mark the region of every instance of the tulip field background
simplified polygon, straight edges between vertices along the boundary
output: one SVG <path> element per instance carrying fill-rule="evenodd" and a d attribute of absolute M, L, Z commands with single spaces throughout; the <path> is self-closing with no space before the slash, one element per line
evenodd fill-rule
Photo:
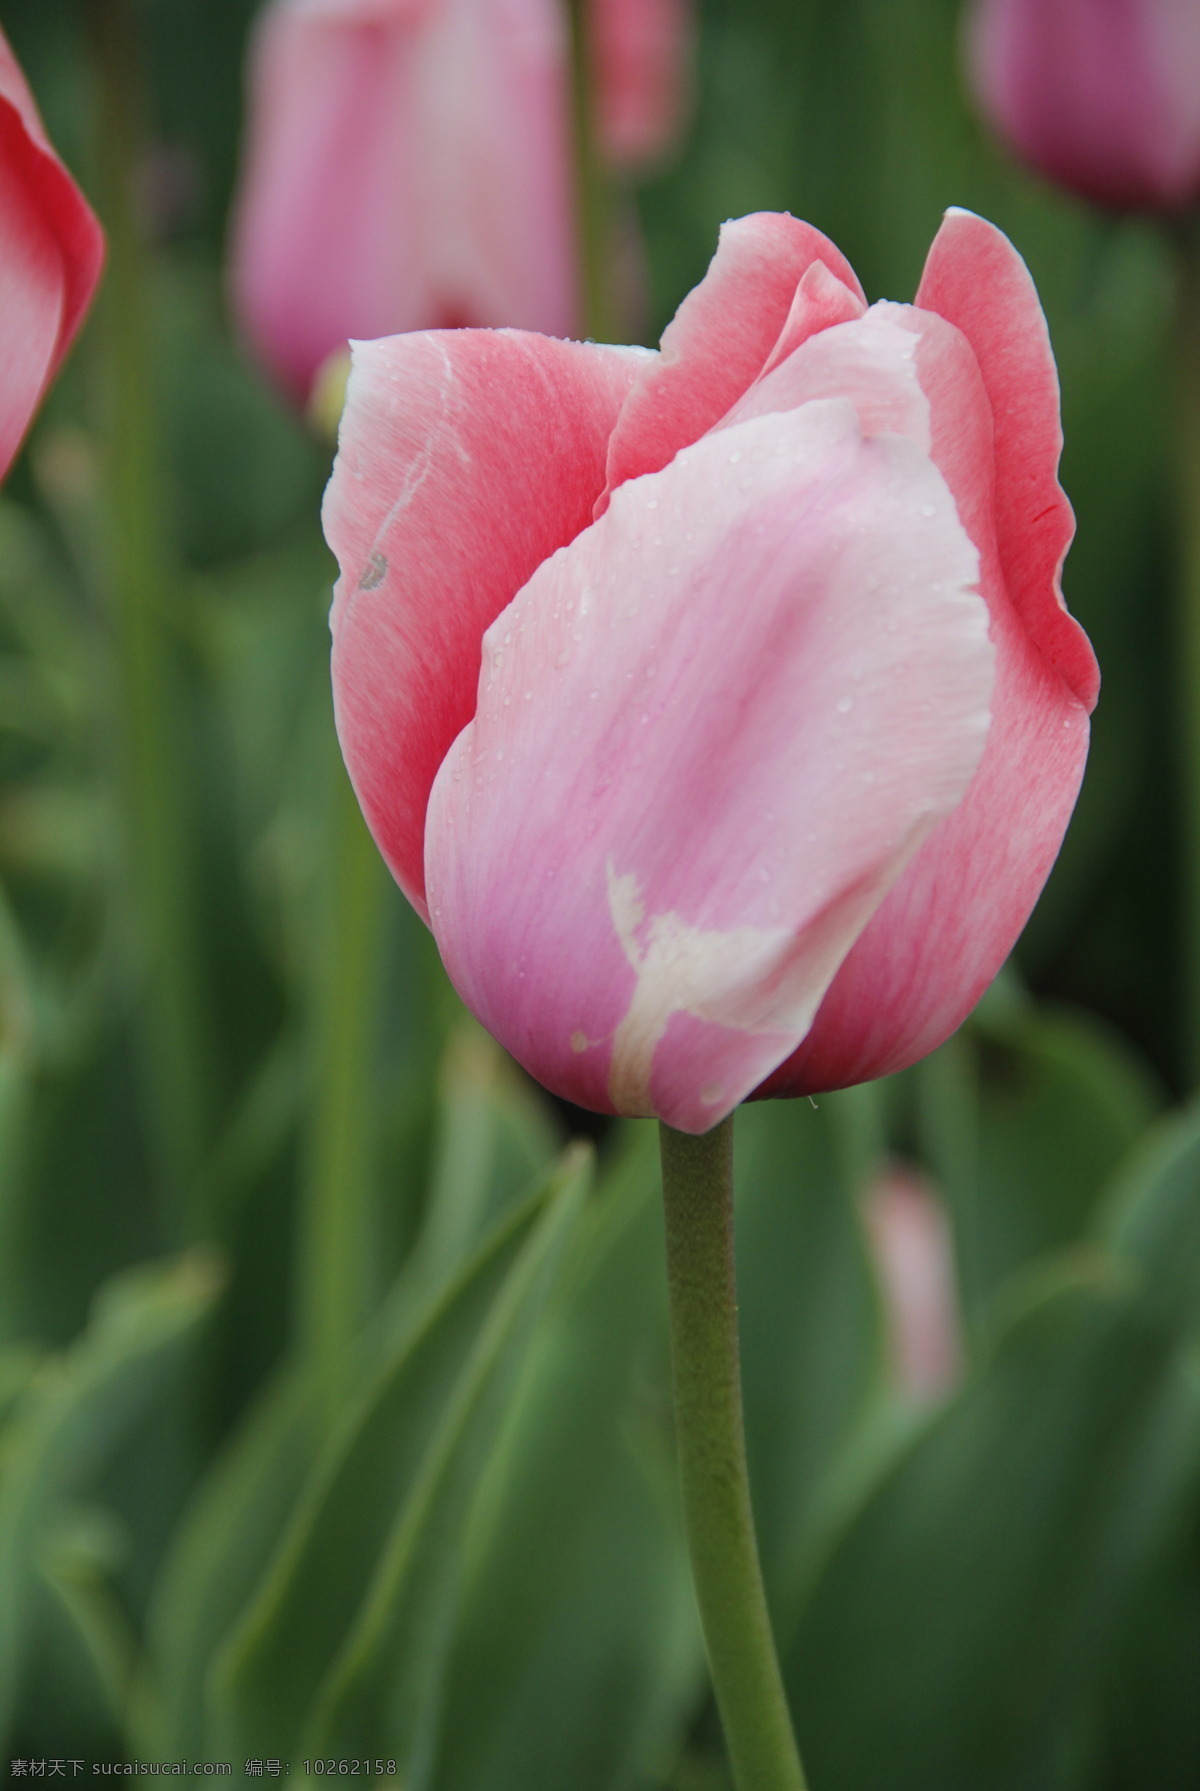
<path fill-rule="evenodd" d="M 0 15 L 58 145 L 106 223 L 111 262 L 98 307 L 0 499 L 0 1720 L 4 1760 L 231 1761 L 235 1780 L 339 1758 L 421 1791 L 719 1791 L 728 1787 L 676 1505 L 655 1136 L 650 1122 L 600 1123 L 552 1104 L 458 1008 L 430 941 L 372 852 L 347 790 L 330 723 L 327 615 L 333 572 L 317 515 L 333 448 L 280 400 L 238 344 L 224 304 L 223 240 L 237 161 L 248 0 L 2 1 Z M 914 1071 L 830 1098 L 750 1107 L 738 1116 L 740 1300 L 752 1476 L 769 1594 L 802 1750 L 815 1791 L 1185 1791 L 1200 1784 L 1200 1116 L 1188 1102 L 1200 1063 L 1200 1018 L 1187 994 L 1198 918 L 1183 899 L 1188 692 L 1175 595 L 1175 261 L 1165 229 L 1097 214 L 1033 181 L 984 136 L 963 93 L 952 0 L 709 0 L 699 9 L 695 116 L 675 158 L 638 187 L 650 343 L 705 268 L 724 217 L 787 208 L 830 233 L 874 297 L 910 298 L 943 207 L 965 204 L 999 223 L 1029 262 L 1046 306 L 1063 384 L 1066 486 L 1080 520 L 1064 583 L 1105 675 L 1086 784 L 1061 860 L 1012 963 L 962 1032 Z M 861 1212 L 886 1160 L 917 1166 L 944 1201 L 957 1267 L 960 1361 L 936 1388 L 899 1377 Z"/>

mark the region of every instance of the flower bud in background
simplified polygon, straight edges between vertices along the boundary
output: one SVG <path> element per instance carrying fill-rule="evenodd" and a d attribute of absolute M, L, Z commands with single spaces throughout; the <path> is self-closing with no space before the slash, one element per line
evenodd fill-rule
<path fill-rule="evenodd" d="M 33 98 L 5 38 L 0 34 L 0 323 L 0 475 L 9 467 L 38 403 L 69 348 L 96 287 L 103 260 L 103 237 L 93 213 L 47 140 Z"/>
<path fill-rule="evenodd" d="M 331 621 L 338 737 L 365 816 L 395 876 L 432 928 L 457 990 L 484 1025 L 548 1088 L 596 1111 L 657 1115 L 679 1130 L 706 1132 L 752 1091 L 793 1095 L 870 1079 L 916 1061 L 958 1026 L 1008 954 L 1054 861 L 1080 786 L 1098 677 L 1088 640 L 1064 608 L 1058 575 L 1074 522 L 1056 476 L 1060 444 L 1057 375 L 1029 272 L 1006 239 L 979 217 L 951 212 L 932 247 L 914 305 L 867 304 L 852 269 L 827 238 L 787 214 L 759 214 L 725 226 L 709 274 L 681 306 L 657 354 L 509 332 L 433 332 L 358 345 L 323 520 L 341 570 Z"/>
<path fill-rule="evenodd" d="M 578 324 L 568 94 L 566 19 L 558 0 L 271 0 L 259 22 L 251 54 L 244 167 L 233 227 L 232 282 L 235 307 L 251 344 L 286 388 L 303 403 L 321 364 L 350 338 L 373 338 L 428 326 L 513 325 L 569 336 Z"/>
<path fill-rule="evenodd" d="M 692 34 L 689 0 L 590 0 L 588 11 L 597 129 L 601 151 L 614 168 L 635 169 L 659 159 L 672 148 L 681 133 L 690 97 Z"/>
<path fill-rule="evenodd" d="M 1200 9 L 1195 0 L 977 0 L 967 20 L 968 70 L 984 111 L 1000 135 L 1039 173 L 1092 200 L 1110 207 L 1169 209 L 1187 207 L 1200 199 Z"/>
<path fill-rule="evenodd" d="M 934 1401 L 952 1388 L 961 1370 L 962 1344 L 952 1240 L 946 1216 L 932 1187 L 912 1169 L 893 1164 L 886 1167 L 867 1190 L 862 1213 L 883 1307 L 886 1357 L 893 1386 L 899 1392 L 918 1402 Z"/>

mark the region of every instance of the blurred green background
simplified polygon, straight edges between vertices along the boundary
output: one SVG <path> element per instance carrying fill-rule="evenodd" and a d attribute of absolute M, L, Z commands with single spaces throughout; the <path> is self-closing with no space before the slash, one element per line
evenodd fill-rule
<path fill-rule="evenodd" d="M 462 1016 L 425 934 L 376 860 L 347 793 L 331 729 L 326 618 L 333 572 L 317 519 L 330 458 L 238 349 L 225 308 L 222 259 L 252 0 L 143 0 L 125 41 L 104 32 L 105 5 L 5 0 L 1 16 L 58 145 L 106 221 L 113 255 L 103 298 L 0 500 L 0 1709 L 6 1759 L 228 1759 L 239 1779 L 275 1760 L 362 1759 L 413 1791 L 720 1791 L 728 1785 L 691 1595 L 675 1491 L 654 1128 L 593 1125 L 547 1100 Z M 1173 600 L 1172 244 L 1151 222 L 1105 218 L 1031 180 L 982 135 L 961 89 L 953 0 L 707 0 L 699 12 L 696 116 L 676 159 L 639 189 L 654 338 L 708 262 L 722 218 L 769 207 L 811 218 L 847 252 L 870 297 L 909 298 L 945 205 L 978 209 L 1012 236 L 1042 291 L 1063 381 L 1066 486 L 1080 518 L 1065 589 L 1095 643 L 1105 680 L 1086 785 L 1062 858 L 1010 969 L 958 1038 L 889 1084 L 739 1115 L 740 1283 L 751 1465 L 768 1588 L 813 1791 L 1186 1791 L 1200 1780 L 1200 1122 L 1187 1106 L 1176 777 L 1182 708 Z M 964 1339 L 960 1382 L 931 1400 L 898 1387 L 860 1203 L 887 1158 L 918 1164 L 940 1191 L 952 1229 Z"/>

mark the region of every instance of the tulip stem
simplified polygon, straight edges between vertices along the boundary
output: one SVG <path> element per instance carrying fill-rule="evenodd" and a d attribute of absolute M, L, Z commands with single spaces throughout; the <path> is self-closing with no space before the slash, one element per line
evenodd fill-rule
<path fill-rule="evenodd" d="M 204 1229 L 203 1216 L 193 1210 L 207 1119 L 205 1019 L 199 972 L 194 894 L 196 880 L 178 721 L 180 711 L 168 622 L 172 576 L 147 320 L 148 260 L 132 202 L 139 116 L 136 31 L 128 0 L 91 0 L 90 19 L 98 92 L 98 182 L 109 247 L 107 278 L 99 309 L 105 408 L 103 443 L 109 533 L 107 574 L 112 596 L 119 768 L 122 794 L 127 902 L 144 981 L 141 1010 L 150 1128 L 170 1206 L 165 1222 L 168 1236 L 195 1235 Z"/>
<path fill-rule="evenodd" d="M 324 898 L 310 1033 L 313 1042 L 312 1093 L 300 1227 L 297 1295 L 299 1338 L 325 1394 L 328 1415 L 339 1411 L 352 1343 L 369 1317 L 371 1297 L 375 1096 L 371 1076 L 387 875 L 338 756 L 329 801 Z"/>
<path fill-rule="evenodd" d="M 1178 228 L 1179 270 L 1178 343 L 1178 547 L 1181 583 L 1181 670 L 1183 681 L 1180 733 L 1182 748 L 1181 795 L 1184 806 L 1184 985 L 1185 1073 L 1190 1084 L 1200 1082 L 1200 227 L 1190 218 Z"/>
<path fill-rule="evenodd" d="M 712 1679 L 737 1791 L 804 1791 L 805 1782 L 791 1725 L 768 1614 L 754 1530 L 744 1438 L 738 1340 L 733 1213 L 733 1116 L 699 1138 L 660 1126 L 677 1438 L 685 1519 L 694 1580 Z"/>
<path fill-rule="evenodd" d="M 571 0 L 570 11 L 572 70 L 572 96 L 577 226 L 579 231 L 583 326 L 588 337 L 601 343 L 623 340 L 613 293 L 612 271 L 616 236 L 612 187 L 600 155 L 596 126 L 595 105 L 596 86 L 588 21 L 593 0 Z"/>

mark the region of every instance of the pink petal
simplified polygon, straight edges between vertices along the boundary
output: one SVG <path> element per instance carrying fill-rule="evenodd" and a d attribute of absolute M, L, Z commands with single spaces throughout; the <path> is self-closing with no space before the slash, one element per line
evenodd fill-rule
<path fill-rule="evenodd" d="M 971 75 L 985 110 L 1001 134 L 1040 172 L 1103 204 L 1149 208 L 1185 206 L 1200 194 L 1200 12 L 1191 0 L 982 0 L 972 15 L 968 46 Z"/>
<path fill-rule="evenodd" d="M 854 404 L 862 431 L 869 436 L 887 431 L 905 435 L 927 452 L 931 441 L 930 405 L 918 373 L 916 346 L 908 321 L 908 308 L 883 304 L 814 333 L 753 384 L 717 427 L 722 429 L 755 416 L 792 409 L 818 398 L 845 397 Z"/>
<path fill-rule="evenodd" d="M 678 1128 L 702 1132 L 731 1110 L 803 1036 L 839 962 L 929 830 L 959 802 L 983 751 L 992 675 L 984 607 L 972 589 L 979 566 L 941 478 L 926 456 L 897 436 L 863 441 L 850 404 L 836 400 L 750 420 L 685 448 L 665 471 L 620 487 L 602 519 L 538 571 L 486 634 L 477 713 L 444 761 L 431 795 L 425 857 L 432 925 L 454 984 L 484 1024 L 547 1086 L 599 1110 L 657 1113 Z"/>
<path fill-rule="evenodd" d="M 103 237 L 94 215 L 47 140 L 32 97 L 6 40 L 0 37 L 0 232 L 0 474 L 9 466 L 39 400 L 66 353 L 97 284 L 103 260 Z"/>
<path fill-rule="evenodd" d="M 509 332 L 456 331 L 408 336 L 356 345 L 338 455 L 324 507 L 325 532 L 341 568 L 332 615 L 335 710 L 343 753 L 369 825 L 395 877 L 424 915 L 423 847 L 426 804 L 435 773 L 453 740 L 474 713 L 483 632 L 541 562 L 585 527 L 603 481 L 606 444 L 616 413 L 646 354 Z"/>
<path fill-rule="evenodd" d="M 994 418 L 995 512 L 1000 562 L 1011 598 L 1032 642 L 1090 712 L 1099 693 L 1099 671 L 1083 628 L 1067 613 L 1060 586 L 1061 566 L 1074 532 L 1074 513 L 1056 478 L 1062 443 L 1057 374 L 1045 321 L 1029 271 L 1007 238 L 991 224 L 967 211 L 949 211 L 930 249 L 915 303 L 955 324 L 974 349 Z"/>
<path fill-rule="evenodd" d="M 915 368 L 928 404 L 928 448 L 954 496 L 958 513 L 981 555 L 981 582 L 997 659 L 992 725 L 982 763 L 961 805 L 932 832 L 847 955 L 804 1042 L 759 1091 L 764 1095 L 808 1093 L 867 1080 L 899 1069 L 930 1052 L 962 1022 L 1013 947 L 1055 860 L 1078 793 L 1088 745 L 1087 709 L 1032 639 L 1010 595 L 997 540 L 992 414 L 978 362 L 962 332 L 940 318 L 913 308 L 880 305 L 874 309 L 915 334 Z M 829 337 L 861 332 L 868 319 Z"/>
<path fill-rule="evenodd" d="M 784 329 L 797 334 L 792 309 L 798 285 L 814 262 L 820 262 L 860 300 L 862 290 L 844 257 L 820 232 L 784 213 L 759 213 L 723 224 L 717 251 L 703 281 L 684 300 L 663 335 L 660 357 L 647 365 L 625 405 L 609 446 L 607 487 L 599 509 L 623 481 L 664 467 L 681 447 L 695 441 L 725 415 L 765 367 Z M 820 328 L 826 312 L 814 310 L 813 328 Z"/>
<path fill-rule="evenodd" d="M 603 151 L 615 166 L 630 168 L 654 160 L 668 148 L 679 131 L 689 83 L 691 22 L 689 0 L 590 0 L 587 9 L 598 130 Z"/>
<path fill-rule="evenodd" d="M 277 0 L 258 27 L 250 67 L 248 140 L 234 229 L 232 277 L 236 307 L 256 351 L 298 398 L 306 397 L 318 366 L 351 337 L 371 338 L 442 324 L 513 325 L 559 335 L 572 332 L 576 309 L 563 20 L 551 0 Z"/>
<path fill-rule="evenodd" d="M 814 334 L 863 316 L 866 306 L 856 287 L 853 291 L 833 274 L 822 261 L 814 261 L 808 267 L 797 286 L 786 321 L 772 351 L 763 366 L 760 379 L 768 375 Z"/>

